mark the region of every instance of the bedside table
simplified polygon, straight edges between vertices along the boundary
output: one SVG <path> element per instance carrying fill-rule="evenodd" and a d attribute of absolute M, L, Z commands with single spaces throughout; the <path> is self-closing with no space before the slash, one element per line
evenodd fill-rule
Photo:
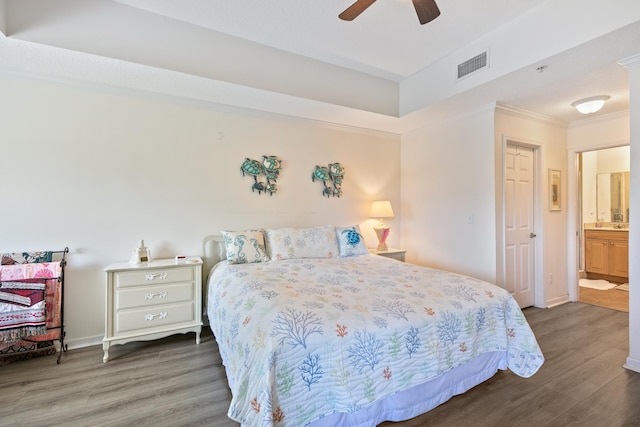
<path fill-rule="evenodd" d="M 160 259 L 138 264 L 131 264 L 124 262 L 112 264 L 105 268 L 107 285 L 106 290 L 106 306 L 105 335 L 103 341 L 103 363 L 108 361 L 110 346 L 135 341 L 152 340 L 179 333 L 195 332 L 196 344 L 199 344 L 202 324 L 202 292 L 201 288 L 202 262 L 201 258 L 188 258 L 185 263 L 176 264 L 174 259 Z"/>
<path fill-rule="evenodd" d="M 404 262 L 405 258 L 406 250 L 391 248 L 387 249 L 389 250 L 383 251 L 379 251 L 375 249 L 370 249 L 369 251 L 370 253 L 386 257 L 391 258 Z"/>

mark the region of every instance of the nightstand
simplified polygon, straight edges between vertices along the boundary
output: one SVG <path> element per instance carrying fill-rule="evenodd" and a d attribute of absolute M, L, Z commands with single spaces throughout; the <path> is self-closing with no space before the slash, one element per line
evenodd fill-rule
<path fill-rule="evenodd" d="M 369 249 L 370 253 L 386 257 L 391 258 L 404 262 L 405 258 L 406 250 L 391 248 L 387 249 L 389 250 L 383 251 L 379 251 L 375 249 Z"/>
<path fill-rule="evenodd" d="M 196 344 L 199 344 L 202 324 L 202 293 L 201 288 L 202 260 L 196 257 L 187 259 L 184 263 L 176 264 L 175 259 L 160 259 L 135 265 L 124 262 L 111 264 L 105 270 L 107 277 L 105 335 L 103 341 L 103 363 L 108 361 L 110 346 L 135 341 L 152 340 L 179 333 L 195 332 Z"/>

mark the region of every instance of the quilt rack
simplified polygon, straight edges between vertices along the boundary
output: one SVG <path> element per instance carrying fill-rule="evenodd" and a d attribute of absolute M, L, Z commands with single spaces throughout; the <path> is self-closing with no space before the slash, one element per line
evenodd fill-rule
<path fill-rule="evenodd" d="M 15 303 L 12 307 L 17 307 L 22 298 L 28 298 L 20 294 L 20 291 L 28 293 L 31 289 L 39 289 L 41 293 L 41 301 L 44 301 L 44 320 L 31 325 L 27 320 L 23 323 L 2 324 L 7 335 L 1 343 L 7 344 L 11 351 L 3 355 L 15 357 L 19 359 L 26 354 L 28 359 L 30 351 L 39 354 L 43 348 L 46 354 L 52 354 L 55 350 L 54 342 L 59 341 L 59 349 L 56 362 L 60 364 L 62 353 L 67 351 L 67 346 L 64 341 L 66 333 L 64 329 L 64 273 L 67 262 L 66 256 L 70 249 L 66 246 L 63 250 L 6 254 L 2 256 L 2 265 L 0 265 L 0 291 L 4 291 L 4 298 L 13 299 Z M 59 261 L 53 259 L 54 255 L 59 256 Z M 30 344 L 36 347 L 27 348 Z M 15 341 L 11 340 L 15 336 Z"/>

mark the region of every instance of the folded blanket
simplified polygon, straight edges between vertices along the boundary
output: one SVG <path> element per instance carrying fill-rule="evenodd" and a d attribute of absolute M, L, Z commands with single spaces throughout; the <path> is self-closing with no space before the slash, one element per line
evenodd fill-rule
<path fill-rule="evenodd" d="M 60 276 L 61 271 L 60 262 L 47 262 L 49 263 L 25 264 L 0 265 L 0 281 L 16 281 L 24 279 L 39 278 L 56 278 Z"/>
<path fill-rule="evenodd" d="M 42 279 L 28 280 L 23 281 L 5 282 L 0 282 L 0 343 L 5 343 L 32 336 L 40 335 L 46 332 L 45 299 L 45 283 Z"/>
<path fill-rule="evenodd" d="M 2 254 L 1 261 L 1 265 L 25 264 L 26 263 L 44 263 L 52 261 L 52 251 L 47 251 L 45 252 L 26 252 L 6 253 Z"/>

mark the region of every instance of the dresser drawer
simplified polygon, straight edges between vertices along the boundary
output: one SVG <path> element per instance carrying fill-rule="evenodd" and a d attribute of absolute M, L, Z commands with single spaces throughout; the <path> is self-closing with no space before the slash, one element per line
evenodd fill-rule
<path fill-rule="evenodd" d="M 171 325 L 192 322 L 196 320 L 196 312 L 194 302 L 184 302 L 186 303 L 153 306 L 145 308 L 133 309 L 116 312 L 114 320 L 114 328 L 116 334 L 124 333 L 132 331 L 138 331 L 156 328 L 165 328 Z"/>
<path fill-rule="evenodd" d="M 135 271 L 119 272 L 115 274 L 115 285 L 119 288 L 143 285 L 152 285 L 162 283 L 169 283 L 193 281 L 194 279 L 194 268 L 174 268 L 158 269 L 139 271 Z"/>
<path fill-rule="evenodd" d="M 122 289 L 116 291 L 115 300 L 115 309 L 118 310 L 140 307 L 144 307 L 188 301 L 193 301 L 195 297 L 194 292 L 194 283 L 180 283 L 178 284 L 172 284 L 152 286 L 141 286 Z"/>

